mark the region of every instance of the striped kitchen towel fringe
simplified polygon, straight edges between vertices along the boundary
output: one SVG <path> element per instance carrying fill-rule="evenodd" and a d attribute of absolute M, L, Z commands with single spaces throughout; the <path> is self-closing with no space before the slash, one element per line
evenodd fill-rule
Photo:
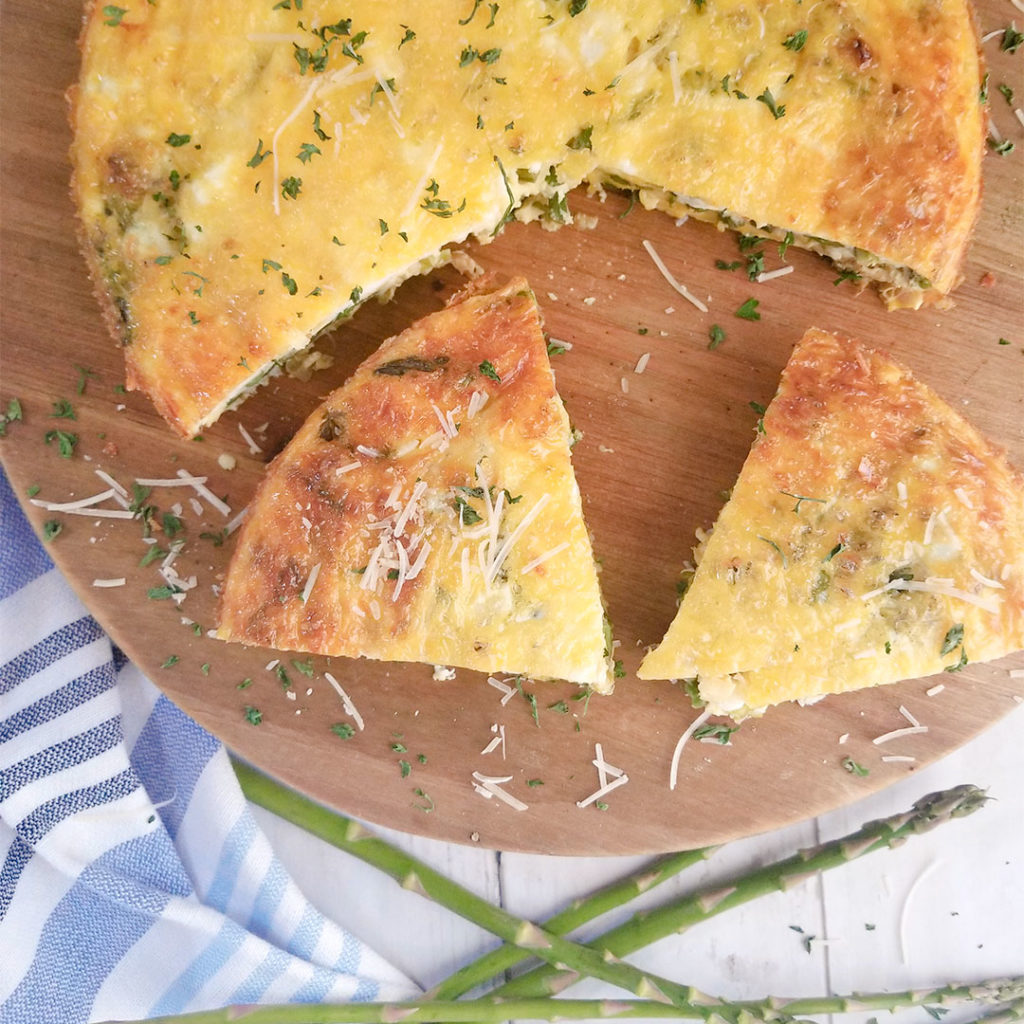
<path fill-rule="evenodd" d="M 0 476 L 0 1023 L 55 1024 L 155 1016 L 239 1003 L 408 998 L 418 991 L 407 978 L 307 901 L 276 858 L 246 805 L 222 745 L 169 701 L 111 643 L 56 570 L 24 519 L 5 476 Z"/>

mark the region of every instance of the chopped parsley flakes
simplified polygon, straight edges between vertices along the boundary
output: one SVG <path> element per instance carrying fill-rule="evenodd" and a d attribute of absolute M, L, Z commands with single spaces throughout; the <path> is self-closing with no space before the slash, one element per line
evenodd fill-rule
<path fill-rule="evenodd" d="M 120 25 L 124 16 L 127 12 L 127 9 L 113 5 L 105 5 L 102 9 L 104 19 L 104 25 L 112 27 L 116 27 Z"/>
<path fill-rule="evenodd" d="M 256 150 L 253 155 L 247 162 L 247 166 L 251 168 L 258 167 L 268 157 L 273 154 L 271 150 L 263 151 L 263 139 L 258 139 Z"/>
<path fill-rule="evenodd" d="M 0 414 L 0 437 L 6 436 L 6 426 L 10 423 L 23 420 L 23 410 L 19 398 L 11 398 L 8 402 L 6 413 Z"/>
<path fill-rule="evenodd" d="M 77 434 L 61 430 L 50 430 L 44 436 L 44 440 L 47 445 L 57 442 L 60 456 L 68 459 L 72 458 L 74 451 L 79 439 Z"/>
<path fill-rule="evenodd" d="M 575 151 L 584 150 L 592 150 L 591 136 L 593 131 L 593 125 L 586 125 L 580 129 L 580 131 L 567 142 L 568 148 Z"/>
<path fill-rule="evenodd" d="M 786 109 L 785 104 L 778 104 L 767 86 L 762 93 L 756 97 L 756 100 L 765 104 L 768 108 L 776 120 L 784 116 Z"/>
<path fill-rule="evenodd" d="M 758 322 L 761 318 L 761 314 L 756 310 L 759 305 L 759 300 L 753 298 L 749 298 L 737 309 L 734 315 L 739 318 Z"/>
<path fill-rule="evenodd" d="M 957 623 L 950 628 L 945 635 L 940 652 L 940 656 L 945 656 L 953 652 L 956 648 L 962 644 L 964 637 L 964 627 L 962 623 Z"/>
<path fill-rule="evenodd" d="M 301 191 L 302 179 L 294 176 L 290 176 L 282 180 L 281 185 L 281 193 L 284 198 L 289 199 L 296 199 Z"/>
<path fill-rule="evenodd" d="M 1000 50 L 1014 54 L 1024 40 L 1024 34 L 1016 30 L 1015 23 L 1011 22 L 1004 30 L 1000 43 Z"/>

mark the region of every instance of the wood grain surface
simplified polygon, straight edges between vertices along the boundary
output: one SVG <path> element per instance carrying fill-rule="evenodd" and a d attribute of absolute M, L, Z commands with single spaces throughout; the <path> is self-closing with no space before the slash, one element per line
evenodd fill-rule
<path fill-rule="evenodd" d="M 433 682 L 430 667 L 315 658 L 229 646 L 207 637 L 232 542 L 215 543 L 228 520 L 208 504 L 196 515 L 187 490 L 155 488 L 147 500 L 163 514 L 181 502 L 185 544 L 174 569 L 199 581 L 180 606 L 146 596 L 163 583 L 156 563 L 139 566 L 147 550 L 140 522 L 49 513 L 26 502 L 30 486 L 48 501 L 74 500 L 104 490 L 100 469 L 130 489 L 134 478 L 200 474 L 235 513 L 245 507 L 264 469 L 315 404 L 384 339 L 442 304 L 463 280 L 450 268 L 409 281 L 387 305 L 372 304 L 317 346 L 335 361 L 307 382 L 279 377 L 197 440 L 177 441 L 143 396 L 121 393 L 122 355 L 105 333 L 78 250 L 68 185 L 65 89 L 76 76 L 79 6 L 9 0 L 2 13 L 2 252 L 0 406 L 17 396 L 25 412 L 0 445 L 4 467 L 37 530 L 53 518 L 63 527 L 47 548 L 89 608 L 116 641 L 174 701 L 249 761 L 337 809 L 402 830 L 508 850 L 585 854 L 649 852 L 719 842 L 806 818 L 887 785 L 953 749 L 1005 714 L 1024 693 L 1024 680 L 1009 677 L 1021 655 L 947 676 L 827 699 L 811 708 L 781 707 L 744 724 L 729 747 L 694 743 L 684 750 L 678 789 L 668 791 L 670 754 L 694 713 L 679 687 L 634 680 L 642 647 L 660 640 L 675 611 L 675 580 L 698 527 L 711 524 L 746 455 L 757 418 L 749 403 L 768 403 L 794 343 L 810 325 L 846 332 L 894 353 L 1024 466 L 1024 207 L 1021 127 L 995 85 L 1006 82 L 1024 97 L 1021 56 L 1000 52 L 998 38 L 986 43 L 993 119 L 1016 152 L 986 158 L 984 209 L 953 309 L 887 313 L 873 292 L 858 294 L 821 259 L 790 249 L 791 275 L 761 284 L 715 269 L 714 260 L 738 258 L 734 235 L 632 208 L 626 197 L 571 195 L 571 208 L 594 222 L 554 232 L 514 223 L 491 245 L 466 248 L 487 270 L 527 275 L 539 297 L 550 335 L 574 346 L 553 363 L 572 423 L 584 433 L 573 456 L 626 674 L 613 697 L 583 700 L 566 684 L 525 684 L 538 709 L 518 694 L 506 706 L 484 677 L 461 671 L 453 682 Z M 630 779 L 598 806 L 575 807 L 596 788 L 595 743 Z M 670 289 L 641 246 L 649 238 L 677 278 L 710 303 L 705 316 Z M 505 788 L 530 806 L 522 812 L 473 792 L 471 772 L 512 777 Z M 365 729 L 344 740 L 330 726 L 351 720 L 323 673 L 340 681 L 365 721 Z M 901 704 L 930 729 L 882 749 L 871 738 L 905 724 Z M 1008 24 L 1009 4 L 988 0 L 978 6 L 982 34 Z M 73 457 L 64 459 L 45 434 L 61 428 L 78 434 Z M 759 299 L 760 322 L 738 319 L 733 312 L 749 297 Z M 76 420 L 54 418 L 55 401 L 70 401 Z M 860 778 L 841 768 L 847 754 L 870 771 Z M 480 753 L 503 725 L 505 749 Z M 720 347 L 707 348 L 713 323 L 727 334 Z M 914 762 L 882 763 L 883 752 L 911 755 Z M 97 588 L 92 581 L 120 577 L 124 587 Z M 278 657 L 291 686 L 266 665 Z M 651 353 L 645 373 L 633 372 L 642 354 Z M 783 265 L 768 245 L 767 270 Z M 261 724 L 251 724 L 245 708 L 259 708 Z"/>

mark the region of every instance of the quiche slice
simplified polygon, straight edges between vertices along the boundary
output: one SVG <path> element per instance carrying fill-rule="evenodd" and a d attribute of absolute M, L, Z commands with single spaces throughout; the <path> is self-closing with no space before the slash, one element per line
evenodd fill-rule
<path fill-rule="evenodd" d="M 889 304 L 914 306 L 946 295 L 956 284 L 978 208 L 985 127 L 977 44 L 968 0 L 859 0 L 837 4 L 716 0 L 712 3 L 528 0 L 501 3 L 362 0 L 130 2 L 118 7 L 93 0 L 87 4 L 79 82 L 71 90 L 73 188 L 83 247 L 106 319 L 125 349 L 128 386 L 145 391 L 172 427 L 186 437 L 198 431 L 372 295 L 388 295 L 402 280 L 451 258 L 450 245 L 472 237 L 487 241 L 513 216 L 571 220 L 565 194 L 581 182 L 638 190 L 642 203 L 810 248 L 881 286 Z"/>
<path fill-rule="evenodd" d="M 998 657 L 1024 647 L 1024 481 L 973 427 L 901 365 L 855 341 L 812 328 L 795 348 L 730 497 L 698 554 L 697 569 L 664 639 L 641 663 L 640 679 L 697 678 L 699 693 L 715 712 L 742 718 L 775 704 L 923 676 Z"/>
<path fill-rule="evenodd" d="M 569 680 L 605 692 L 612 688 L 612 664 L 595 564 L 570 461 L 571 428 L 556 389 L 535 300 L 524 279 L 495 290 L 467 289 L 441 310 L 387 341 L 313 413 L 268 470 L 249 509 L 223 590 L 218 634 L 223 640 L 321 654 L 415 662 Z"/>

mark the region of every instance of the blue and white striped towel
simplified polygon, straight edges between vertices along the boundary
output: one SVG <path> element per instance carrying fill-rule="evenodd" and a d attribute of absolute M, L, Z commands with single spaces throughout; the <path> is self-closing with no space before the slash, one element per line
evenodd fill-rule
<path fill-rule="evenodd" d="M 406 998 L 415 995 L 415 986 L 365 945 L 311 906 L 281 866 L 248 810 L 222 745 L 172 704 L 114 647 L 53 566 L 21 513 L 5 476 L 0 472 L 0 1023 L 42 1024 L 146 1017 L 238 1003 Z"/>

